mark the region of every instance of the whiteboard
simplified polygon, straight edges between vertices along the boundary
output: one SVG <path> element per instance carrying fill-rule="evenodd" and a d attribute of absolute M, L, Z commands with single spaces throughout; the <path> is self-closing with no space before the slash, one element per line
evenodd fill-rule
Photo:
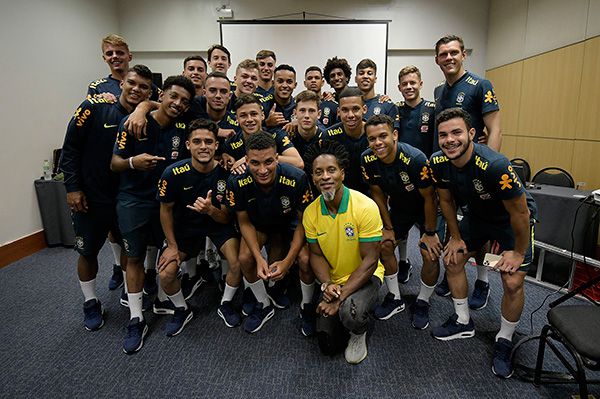
<path fill-rule="evenodd" d="M 376 93 L 386 93 L 388 26 L 388 21 L 353 21 L 321 20 L 315 21 L 297 20 L 268 20 L 264 21 L 220 21 L 221 35 L 221 43 L 230 51 L 232 64 L 228 76 L 233 78 L 237 64 L 247 58 L 254 59 L 258 51 L 265 49 L 274 51 L 277 58 L 276 64 L 289 64 L 296 69 L 298 85 L 294 95 L 303 90 L 304 72 L 310 65 L 316 65 L 323 69 L 328 59 L 333 57 L 344 58 L 349 62 L 352 72 L 349 84 L 355 86 L 356 65 L 364 58 L 371 58 L 377 65 L 377 80 L 375 88 Z M 326 82 L 322 90 L 333 91 Z"/>

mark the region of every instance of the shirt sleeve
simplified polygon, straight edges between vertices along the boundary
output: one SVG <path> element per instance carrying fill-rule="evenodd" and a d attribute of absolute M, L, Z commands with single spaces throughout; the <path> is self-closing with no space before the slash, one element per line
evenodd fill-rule
<path fill-rule="evenodd" d="M 133 155 L 134 149 L 134 136 L 126 130 L 125 125 L 127 118 L 126 116 L 120 123 L 118 128 L 116 141 L 114 146 L 113 153 L 122 157 L 123 158 L 128 158 Z"/>
<path fill-rule="evenodd" d="M 358 234 L 359 242 L 374 242 L 381 241 L 383 225 L 379 210 L 375 202 L 369 199 L 361 208 L 358 213 L 359 216 L 358 221 Z"/>
<path fill-rule="evenodd" d="M 60 168 L 64 174 L 64 183 L 67 192 L 73 192 L 81 190 L 80 184 L 81 180 L 80 172 L 81 166 L 81 158 L 84 146 L 89 132 L 93 125 L 94 113 L 94 109 L 91 103 L 86 100 L 76 110 L 68 125 L 61 153 Z"/>
<path fill-rule="evenodd" d="M 410 165 L 410 175 L 411 181 L 415 182 L 416 188 L 422 189 L 430 187 L 433 184 L 431 176 L 431 171 L 429 167 L 429 163 L 427 159 L 421 151 L 417 150 L 414 153 L 412 161 Z"/>
<path fill-rule="evenodd" d="M 175 202 L 175 188 L 173 184 L 173 176 L 171 168 L 167 168 L 163 173 L 158 183 L 158 187 L 156 199 L 162 203 L 170 203 Z"/>
<path fill-rule="evenodd" d="M 244 198 L 243 191 L 238 185 L 238 180 L 235 176 L 231 176 L 227 182 L 227 206 L 231 209 L 235 211 L 242 211 L 246 210 L 246 202 Z"/>
<path fill-rule="evenodd" d="M 508 200 L 520 196 L 524 191 L 523 186 L 506 157 L 492 162 L 488 168 L 488 172 L 485 176 L 489 178 L 488 183 L 494 188 L 496 197 L 502 200 Z"/>
<path fill-rule="evenodd" d="M 309 206 L 303 214 L 303 218 L 302 222 L 305 230 L 305 234 L 306 238 L 309 243 L 317 243 L 317 233 L 315 224 L 313 219 L 312 214 L 318 211 L 316 204 L 312 206 Z"/>
<path fill-rule="evenodd" d="M 298 193 L 300 197 L 298 203 L 298 211 L 304 212 L 309 204 L 313 201 L 312 191 L 310 185 L 308 181 L 308 178 L 304 172 L 299 180 Z"/>
<path fill-rule="evenodd" d="M 288 149 L 294 147 L 290 139 L 287 135 L 283 130 L 279 130 L 275 133 L 274 137 L 277 145 L 277 150 L 279 154 L 281 154 Z"/>
<path fill-rule="evenodd" d="M 366 184 L 371 185 L 380 185 L 380 178 L 375 177 L 374 168 L 374 158 L 371 157 L 377 157 L 368 149 L 361 154 L 361 173 L 362 179 Z"/>
<path fill-rule="evenodd" d="M 482 105 L 481 103 L 482 114 L 484 114 L 495 111 L 500 110 L 499 105 L 492 85 L 489 80 L 485 79 L 481 81 L 480 88 L 482 96 Z"/>
<path fill-rule="evenodd" d="M 429 161 L 429 166 L 431 174 L 431 178 L 435 186 L 444 189 L 448 189 L 449 187 L 448 182 L 444 182 L 442 178 L 443 174 L 443 169 L 445 166 L 446 162 L 449 162 L 445 156 L 441 152 L 437 152 L 432 155 Z"/>

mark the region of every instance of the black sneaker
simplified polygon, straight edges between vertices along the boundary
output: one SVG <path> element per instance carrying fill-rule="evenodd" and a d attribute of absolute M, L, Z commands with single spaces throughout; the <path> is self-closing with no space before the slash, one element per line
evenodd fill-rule
<path fill-rule="evenodd" d="M 312 303 L 304 304 L 304 306 L 300 312 L 302 321 L 301 332 L 305 337 L 309 337 L 315 334 L 316 330 L 316 306 Z"/>
<path fill-rule="evenodd" d="M 282 282 L 278 282 L 280 283 L 276 283 L 272 286 L 267 285 L 267 294 L 273 305 L 275 307 L 279 309 L 286 309 L 290 307 L 291 302 L 289 298 L 286 294 L 286 288 Z"/>
<path fill-rule="evenodd" d="M 182 332 L 184 328 L 194 316 L 193 312 L 190 307 L 186 308 L 180 307 L 181 308 L 176 308 L 171 320 L 167 323 L 165 328 L 167 336 L 172 337 L 177 335 Z"/>
<path fill-rule="evenodd" d="M 443 325 L 436 327 L 432 330 L 432 336 L 439 340 L 445 341 L 452 340 L 460 338 L 470 338 L 474 336 L 475 332 L 474 323 L 471 317 L 468 324 L 464 324 L 458 323 L 458 314 L 453 314 Z"/>
<path fill-rule="evenodd" d="M 411 266 L 410 260 L 407 259 L 406 261 L 399 261 L 398 264 L 398 269 L 397 276 L 398 282 L 404 284 L 408 282 L 410 278 L 412 269 L 412 264 Z"/>
<path fill-rule="evenodd" d="M 157 282 L 157 274 L 155 269 L 148 269 L 145 273 L 144 285 L 143 292 L 149 295 L 154 295 L 156 294 L 158 289 Z"/>
<path fill-rule="evenodd" d="M 402 298 L 396 299 L 393 293 L 388 293 L 384 298 L 383 302 L 380 305 L 376 306 L 373 312 L 374 317 L 380 320 L 386 320 L 390 318 L 396 314 L 402 312 L 405 308 L 405 304 Z"/>
<path fill-rule="evenodd" d="M 423 300 L 417 299 L 414 305 L 413 305 L 412 326 L 416 329 L 422 330 L 427 328 L 429 325 L 429 314 L 428 316 L 430 304 Z"/>
<path fill-rule="evenodd" d="M 450 295 L 451 294 L 447 278 L 445 272 L 442 279 L 436 286 L 435 289 L 435 293 L 439 296 L 446 297 Z"/>
<path fill-rule="evenodd" d="M 274 316 L 274 308 L 270 305 L 264 308 L 262 303 L 258 303 L 255 308 L 254 312 L 250 316 L 244 320 L 243 327 L 246 332 L 250 333 L 254 333 L 260 330 L 265 323 Z"/>
<path fill-rule="evenodd" d="M 489 283 L 478 279 L 475 282 L 473 291 L 471 297 L 469 297 L 468 302 L 469 308 L 476 310 L 484 309 L 487 304 L 490 293 L 490 287 Z"/>
<path fill-rule="evenodd" d="M 143 347 L 144 339 L 148 331 L 148 327 L 145 320 L 141 320 L 137 317 L 130 320 L 127 326 L 127 330 L 126 335 L 124 339 L 123 348 L 124 353 L 128 354 L 132 354 L 138 351 Z"/>
<path fill-rule="evenodd" d="M 245 288 L 243 292 L 242 299 L 242 313 L 244 316 L 248 316 L 252 314 L 253 313 L 258 302 L 250 288 Z"/>
<path fill-rule="evenodd" d="M 494 345 L 493 361 L 492 368 L 492 372 L 498 377 L 507 379 L 511 377 L 513 373 L 512 363 L 511 358 L 511 353 L 514 346 L 512 342 L 504 338 L 499 338 Z"/>
<path fill-rule="evenodd" d="M 191 278 L 186 272 L 182 277 L 181 282 L 181 287 L 183 295 L 186 300 L 190 299 L 195 293 L 200 286 L 205 282 L 201 276 L 197 274 Z"/>
<path fill-rule="evenodd" d="M 175 307 L 171 300 L 167 298 L 165 301 L 161 301 L 158 297 L 154 300 L 152 308 L 154 314 L 161 315 L 174 314 L 175 310 Z"/>
<path fill-rule="evenodd" d="M 241 318 L 239 314 L 232 306 L 230 301 L 224 301 L 218 308 L 217 313 L 223 320 L 226 326 L 232 328 L 237 326 L 241 324 Z"/>
<path fill-rule="evenodd" d="M 85 302 L 83 307 L 84 315 L 84 326 L 86 330 L 91 331 L 95 331 L 99 329 L 103 326 L 104 322 L 103 315 L 103 309 L 101 303 L 96 299 L 92 299 Z"/>
<path fill-rule="evenodd" d="M 121 267 L 121 266 L 117 265 L 113 265 L 113 273 L 110 280 L 109 281 L 109 285 L 108 287 L 110 291 L 115 290 L 122 287 L 124 283 L 123 274 Z"/>

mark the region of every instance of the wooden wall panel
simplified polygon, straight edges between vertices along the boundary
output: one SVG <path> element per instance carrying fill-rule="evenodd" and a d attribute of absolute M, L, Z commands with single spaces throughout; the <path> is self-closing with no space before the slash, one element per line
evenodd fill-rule
<path fill-rule="evenodd" d="M 578 105 L 573 96 L 579 91 L 583 61 L 584 44 L 580 43 L 524 60 L 523 69 L 523 83 L 519 114 L 518 132 L 525 135 L 538 137 L 555 138 L 575 138 L 575 131 Z"/>
<path fill-rule="evenodd" d="M 509 160 L 518 157 L 516 153 L 516 145 L 517 137 L 513 135 L 503 134 L 502 137 L 501 151 L 500 152 L 506 156 Z"/>
<path fill-rule="evenodd" d="M 596 141 L 582 141 L 574 140 L 572 167 L 571 172 L 576 182 L 586 182 L 585 190 L 595 190 L 600 188 L 600 166 L 598 162 L 600 151 L 600 142 Z"/>
<path fill-rule="evenodd" d="M 515 156 L 526 159 L 529 163 L 531 167 L 532 176 L 538 171 L 545 167 L 554 166 L 563 168 L 571 173 L 571 166 L 573 154 L 573 140 L 563 140 L 529 137 L 517 137 L 516 141 Z"/>
<path fill-rule="evenodd" d="M 518 122 L 522 83 L 523 61 L 519 61 L 502 67 L 491 70 L 486 73 L 486 78 L 492 82 L 496 94 L 500 105 L 501 127 L 503 133 L 512 134 L 516 134 L 518 130 Z"/>
<path fill-rule="evenodd" d="M 576 139 L 600 141 L 600 37 L 585 41 L 584 50 L 583 65 L 581 87 L 579 98 L 576 126 Z"/>

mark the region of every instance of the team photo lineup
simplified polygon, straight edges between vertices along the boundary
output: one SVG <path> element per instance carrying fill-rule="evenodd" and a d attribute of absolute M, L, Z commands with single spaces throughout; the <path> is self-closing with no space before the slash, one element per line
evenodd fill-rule
<path fill-rule="evenodd" d="M 512 376 L 511 354 L 514 334 L 524 306 L 524 280 L 533 256 L 533 225 L 538 213 L 535 203 L 506 157 L 501 154 L 500 108 L 491 82 L 465 69 L 466 50 L 463 40 L 454 34 L 442 37 L 433 45 L 436 63 L 445 77 L 428 101 L 421 91 L 423 83 L 419 69 L 411 64 L 399 69 L 397 87 L 404 100 L 395 104 L 387 94 L 376 94 L 377 64 L 367 57 L 352 67 L 341 53 L 301 72 L 291 65 L 278 63 L 274 51 L 257 49 L 256 57 L 232 66 L 230 50 L 221 45 L 210 46 L 207 59 L 195 54 L 182 60 L 182 74 L 166 78 L 159 89 L 148 66 L 134 63 L 126 39 L 112 33 L 101 40 L 102 57 L 111 73 L 88 84 L 87 96 L 68 123 L 60 160 L 76 238 L 77 272 L 83 297 L 83 327 L 96 332 L 105 324 L 104 311 L 96 292 L 99 284 L 121 291 L 120 302 L 130 313 L 121 348 L 127 355 L 142 350 L 149 328 L 144 312 L 168 316 L 165 332 L 169 338 L 184 333 L 195 312 L 188 302 L 211 276 L 223 293 L 214 315 L 221 318 L 226 328 L 241 328 L 250 335 L 275 326 L 268 323 L 276 311 L 295 307 L 287 291 L 300 289 L 300 334 L 315 338 L 323 355 L 343 354 L 347 363 L 358 364 L 367 357 L 367 330 L 378 332 L 371 319 L 385 321 L 410 307 L 410 326 L 445 341 L 476 336 L 471 311 L 486 307 L 490 291 L 489 269 L 500 272 L 503 290 L 498 328 L 490 361 L 492 373 L 503 379 Z M 401 293 L 401 285 L 409 281 L 413 267 L 407 257 L 408 235 L 415 226 L 422 263 L 418 296 L 408 307 Z M 441 325 L 429 324 L 430 297 L 434 294 L 451 298 L 455 312 Z M 99 252 L 107 240 L 115 258 L 110 281 L 97 281 Z M 470 296 L 465 265 L 474 257 L 477 273 Z"/>

